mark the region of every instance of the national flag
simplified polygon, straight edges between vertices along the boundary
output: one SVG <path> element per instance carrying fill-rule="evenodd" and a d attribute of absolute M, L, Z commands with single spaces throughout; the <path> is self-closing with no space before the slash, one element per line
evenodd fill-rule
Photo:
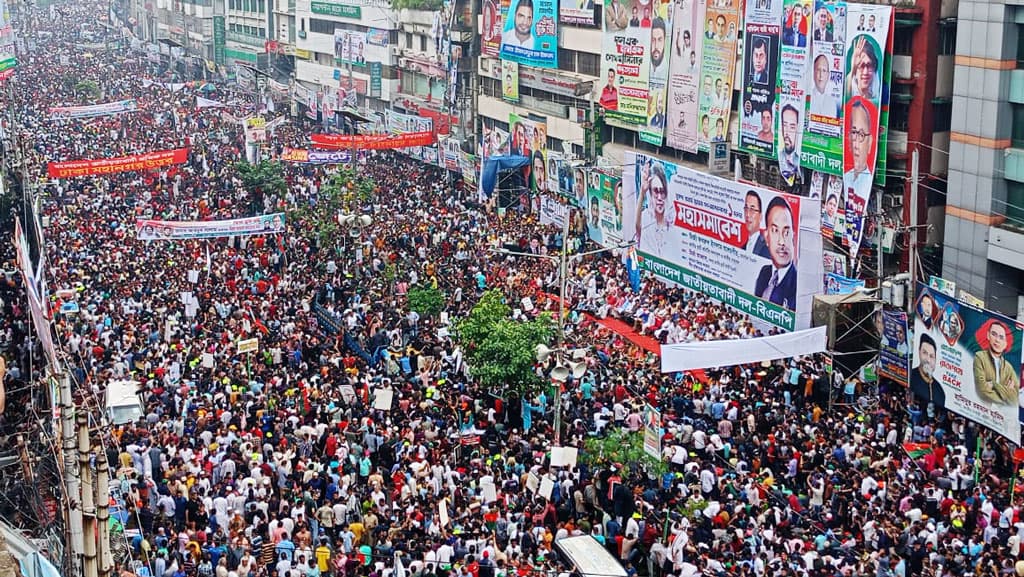
<path fill-rule="evenodd" d="M 903 444 L 903 448 L 910 457 L 915 460 L 926 456 L 932 453 L 933 449 L 929 443 L 918 443 L 908 442 Z"/>

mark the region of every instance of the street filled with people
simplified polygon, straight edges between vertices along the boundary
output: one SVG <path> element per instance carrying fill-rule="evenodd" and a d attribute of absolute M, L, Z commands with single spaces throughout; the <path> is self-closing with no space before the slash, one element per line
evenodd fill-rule
<path fill-rule="evenodd" d="M 53 335 L 73 378 L 76 404 L 98 409 L 111 382 L 140 382 L 145 412 L 137 422 L 101 427 L 115 501 L 126 513 L 115 534 L 127 542 L 117 561 L 118 574 L 163 577 L 607 577 L 615 571 L 585 573 L 556 550 L 558 540 L 588 534 L 616 558 L 629 576 L 896 576 L 1024 575 L 1022 502 L 1014 498 L 1014 446 L 962 418 L 911 398 L 905 388 L 883 387 L 874 405 L 829 403 L 835 378 L 823 355 L 679 374 L 661 374 L 656 344 L 765 336 L 752 320 L 704 296 L 645 276 L 635 291 L 618 249 L 568 259 L 565 347 L 584 351 L 585 372 L 558 389 L 541 387 L 524 398 L 477 383 L 455 326 L 487 291 L 498 290 L 510 304 L 528 298 L 535 308 L 516 315 L 559 314 L 559 268 L 557 254 L 590 252 L 582 215 L 576 215 L 568 237 L 523 206 L 500 211 L 456 176 L 397 152 L 366 152 L 352 172 L 372 185 L 372 193 L 347 207 L 373 221 L 355 233 L 322 227 L 314 207 L 330 201 L 332 174 L 348 167 L 283 162 L 286 193 L 256 196 L 240 174 L 246 155 L 242 118 L 282 118 L 258 153 L 274 162 L 286 147 L 305 148 L 319 124 L 287 114 L 290 105 L 225 82 L 184 82 L 144 52 L 126 47 L 82 54 L 77 26 L 104 11 L 95 2 L 64 4 L 54 18 L 39 18 L 39 49 L 24 57 L 5 88 L 6 136 L 18 145 L 42 200 Z M 288 216 L 283 234 L 208 239 L 140 241 L 135 220 L 214 221 L 274 213 Z M 50 180 L 47 162 L 116 157 L 179 148 L 188 147 L 188 162 L 158 169 Z M 28 380 L 45 366 L 29 338 L 29 308 L 5 298 L 2 327 L 10 378 Z M 662 459 L 615 460 L 592 450 L 601 440 L 640 437 L 647 404 L 662 412 Z M 85 119 L 54 118 L 49 108 L 135 99 L 136 112 Z M 409 310 L 408 292 L 427 285 L 444 292 L 443 314 L 429 317 Z M 579 450 L 575 463 L 553 463 L 554 439 Z M 258 351 L 239 354 L 237 342 L 258 338 Z M 839 377 L 838 385 L 853 396 L 859 383 Z M 198 95 L 225 105 L 196 107 Z M 79 305 L 74 315 L 60 310 L 71 299 Z M 4 270 L 17 269 L 8 246 Z M 20 288 L 24 279 L 7 276 L 8 285 Z"/>

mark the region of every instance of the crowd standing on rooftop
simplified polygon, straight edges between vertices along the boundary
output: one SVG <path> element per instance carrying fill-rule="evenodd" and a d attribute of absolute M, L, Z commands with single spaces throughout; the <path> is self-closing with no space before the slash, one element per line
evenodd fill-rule
<path fill-rule="evenodd" d="M 554 404 L 550 390 L 516 403 L 475 383 L 463 347 L 442 323 L 408 310 L 408 288 L 428 284 L 444 289 L 448 319 L 464 317 L 485 289 L 499 289 L 511 303 L 530 296 L 538 310 L 557 311 L 557 264 L 493 249 L 556 255 L 565 243 L 577 252 L 587 247 L 577 225 L 567 239 L 520 207 L 501 215 L 451 175 L 397 153 L 371 153 L 357 168 L 376 188 L 359 210 L 373 217 L 358 243 L 320 237 L 300 209 L 321 203 L 332 167 L 286 163 L 287 194 L 256 203 L 236 171 L 245 149 L 239 117 L 267 112 L 264 98 L 219 81 L 213 97 L 230 107 L 197 109 L 198 82 L 171 91 L 163 84 L 180 80 L 133 49 L 97 51 L 87 60 L 78 57 L 78 26 L 104 10 L 97 3 L 61 4 L 52 20 L 40 20 L 40 49 L 23 57 L 6 93 L 7 132 L 22 144 L 32 180 L 45 182 L 46 162 L 117 156 L 187 146 L 188 163 L 162 170 L 76 178 L 44 183 L 49 288 L 75 288 L 80 313 L 54 316 L 54 334 L 74 377 L 77 402 L 87 405 L 116 380 L 139 380 L 146 413 L 137 423 L 106 428 L 103 443 L 112 466 L 116 499 L 127 509 L 128 558 L 117 559 L 120 573 L 163 577 L 563 577 L 580 573 L 554 550 L 558 539 L 589 534 L 618 559 L 629 575 L 894 576 L 1023 575 L 1021 499 L 1011 499 L 1013 446 L 961 418 L 909 398 L 905 389 L 885 388 L 876 406 L 826 411 L 831 380 L 822 357 L 788 359 L 762 366 L 710 367 L 699 375 L 661 374 L 657 357 L 596 321 L 611 317 L 662 343 L 763 336 L 753 321 L 701 295 L 646 278 L 635 292 L 615 251 L 570 260 L 566 340 L 589 351 L 587 372 L 562 389 L 563 442 L 582 448 L 588 438 L 641 429 L 645 403 L 664 414 L 662 466 L 582 456 L 574 467 L 551 467 Z M 135 239 L 135 219 L 212 220 L 251 216 L 254 210 L 290 214 L 284 235 L 166 242 Z M 29 337 L 28 309 L 15 296 L 22 280 L 6 275 L 2 327 L 11 381 L 28 379 L 40 352 Z M 96 102 L 135 98 L 139 112 L 87 120 L 53 120 L 48 107 L 84 104 L 79 84 L 87 79 L 100 88 Z M 260 154 L 275 158 L 285 146 L 303 147 L 318 126 L 290 117 L 274 131 Z M 235 352 L 236 340 L 259 337 L 259 352 L 248 358 Z M 391 410 L 375 409 L 375 397 L 390 388 L 394 398 Z M 916 461 L 901 448 L 908 441 L 930 447 Z M 553 480 L 548 499 L 530 485 L 547 475 Z M 185 314 L 184 291 L 200 303 L 193 317 Z M 314 312 L 325 309 L 338 331 Z"/>

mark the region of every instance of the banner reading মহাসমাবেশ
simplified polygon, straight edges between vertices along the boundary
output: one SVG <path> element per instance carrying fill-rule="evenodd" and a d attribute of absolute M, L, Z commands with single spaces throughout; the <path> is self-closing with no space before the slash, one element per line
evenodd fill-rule
<path fill-rule="evenodd" d="M 775 136 L 776 93 L 778 80 L 780 25 L 782 10 L 782 0 L 752 0 L 747 2 L 744 24 L 744 63 L 740 96 L 739 148 L 749 153 L 767 157 L 774 156 Z"/>
<path fill-rule="evenodd" d="M 669 80 L 667 90 L 667 113 L 665 133 L 667 144 L 672 147 L 696 154 L 698 146 L 698 128 L 699 84 L 702 70 L 703 30 L 706 7 L 704 0 L 681 0 L 674 3 L 673 26 Z"/>

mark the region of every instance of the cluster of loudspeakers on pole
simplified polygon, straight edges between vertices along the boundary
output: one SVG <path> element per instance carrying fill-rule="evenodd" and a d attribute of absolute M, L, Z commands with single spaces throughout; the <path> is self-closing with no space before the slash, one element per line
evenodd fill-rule
<path fill-rule="evenodd" d="M 562 362 L 562 358 L 559 356 L 557 364 L 550 372 L 550 377 L 554 380 L 561 383 L 567 381 L 570 375 L 577 380 L 583 377 L 587 369 L 587 365 L 585 360 L 577 360 L 566 364 Z M 551 349 L 543 344 L 538 344 L 535 349 L 537 362 L 542 363 L 546 362 L 552 353 L 560 351 L 558 349 Z M 578 353 L 586 354 L 584 350 L 579 351 L 574 351 L 574 358 L 579 359 L 584 357 Z"/>
<path fill-rule="evenodd" d="M 359 237 L 364 229 L 372 224 L 372 217 L 368 215 L 339 214 L 338 219 L 339 225 L 348 229 L 349 236 L 354 238 Z"/>

